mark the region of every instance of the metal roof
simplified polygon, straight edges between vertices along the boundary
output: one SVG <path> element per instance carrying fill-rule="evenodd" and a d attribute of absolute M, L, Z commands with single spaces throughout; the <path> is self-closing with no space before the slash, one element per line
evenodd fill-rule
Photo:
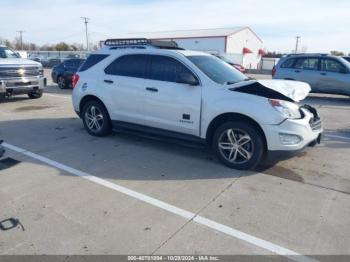
<path fill-rule="evenodd" d="M 149 32 L 143 32 L 133 33 L 129 34 L 129 36 L 136 37 L 142 37 L 150 39 L 166 39 L 185 38 L 189 38 L 218 37 L 229 36 L 234 34 L 242 30 L 247 29 L 251 29 L 248 27 L 233 27 L 231 28 L 220 28 L 208 29 L 186 30 L 167 31 Z"/>

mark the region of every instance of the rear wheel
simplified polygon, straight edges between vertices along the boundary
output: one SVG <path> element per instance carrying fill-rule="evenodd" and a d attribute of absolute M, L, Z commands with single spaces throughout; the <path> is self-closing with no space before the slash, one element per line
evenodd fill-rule
<path fill-rule="evenodd" d="M 104 106 L 101 102 L 95 100 L 91 100 L 86 103 L 83 107 L 82 114 L 82 118 L 84 126 L 88 133 L 94 136 L 104 136 L 108 135 L 111 131 L 111 123 L 108 112 Z"/>
<path fill-rule="evenodd" d="M 213 140 L 213 149 L 217 157 L 221 162 L 230 167 L 236 169 L 245 170 L 254 168 L 260 161 L 263 155 L 264 151 L 263 137 L 256 127 L 248 122 L 239 122 L 233 121 L 222 124 L 215 132 Z"/>
<path fill-rule="evenodd" d="M 58 76 L 57 81 L 58 87 L 61 89 L 66 89 L 68 86 L 64 77 L 62 76 Z"/>

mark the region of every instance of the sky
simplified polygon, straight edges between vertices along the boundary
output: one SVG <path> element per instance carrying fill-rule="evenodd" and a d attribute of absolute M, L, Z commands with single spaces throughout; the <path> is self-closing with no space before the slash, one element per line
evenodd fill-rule
<path fill-rule="evenodd" d="M 91 42 L 96 42 L 111 37 L 121 37 L 129 33 L 165 31 L 188 29 L 198 29 L 248 26 L 259 35 L 268 51 L 291 52 L 295 47 L 295 36 L 301 37 L 299 46 L 301 50 L 309 52 L 328 52 L 335 50 L 350 53 L 350 23 L 349 18 L 350 0 L 221 0 L 84 0 L 62 0 L 58 1 L 38 0 L 0 0 L 0 38 L 12 40 L 19 35 L 17 30 L 24 30 L 23 37 L 24 41 L 39 44 L 64 42 L 85 44 L 85 27 L 81 16 L 90 17 L 88 26 Z"/>

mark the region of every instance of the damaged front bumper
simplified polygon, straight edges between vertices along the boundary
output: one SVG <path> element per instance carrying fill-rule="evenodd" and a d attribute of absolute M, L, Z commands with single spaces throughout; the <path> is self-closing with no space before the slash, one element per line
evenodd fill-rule
<path fill-rule="evenodd" d="M 307 146 L 313 146 L 320 142 L 321 140 L 323 130 L 322 123 L 316 109 L 308 105 L 303 105 L 305 106 L 300 107 L 303 117 L 300 119 L 286 119 L 281 123 L 277 125 L 264 125 L 263 128 L 266 136 L 268 151 L 299 151 L 303 149 Z"/>

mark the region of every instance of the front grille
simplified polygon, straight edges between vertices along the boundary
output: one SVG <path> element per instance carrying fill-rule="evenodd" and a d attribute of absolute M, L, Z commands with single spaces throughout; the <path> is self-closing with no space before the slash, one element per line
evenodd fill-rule
<path fill-rule="evenodd" d="M 322 127 L 322 123 L 320 119 L 311 118 L 309 122 L 310 126 L 314 132 L 315 131 L 320 130 Z"/>
<path fill-rule="evenodd" d="M 0 67 L 0 78 L 10 78 L 29 77 L 38 76 L 42 75 L 42 71 L 40 67 L 34 66 L 13 66 L 9 67 Z"/>
<path fill-rule="evenodd" d="M 322 127 L 322 123 L 320 118 L 318 114 L 316 109 L 313 107 L 309 105 L 304 105 L 300 107 L 309 112 L 314 116 L 310 119 L 309 124 L 312 130 L 315 131 L 320 130 Z"/>

